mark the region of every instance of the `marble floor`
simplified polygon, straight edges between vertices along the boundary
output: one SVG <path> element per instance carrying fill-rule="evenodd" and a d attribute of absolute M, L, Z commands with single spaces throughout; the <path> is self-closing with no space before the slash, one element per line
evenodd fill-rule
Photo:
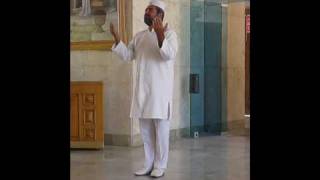
<path fill-rule="evenodd" d="M 169 161 L 167 170 L 165 176 L 157 179 L 162 180 L 250 180 L 250 141 L 248 136 L 236 136 L 224 135 L 222 136 L 215 136 L 201 137 L 196 139 L 190 138 L 179 139 L 170 145 Z M 71 180 L 138 180 L 155 179 L 148 176 L 138 177 L 134 176 L 134 171 L 143 166 L 143 147 L 126 147 L 106 146 L 104 150 L 71 150 Z"/>

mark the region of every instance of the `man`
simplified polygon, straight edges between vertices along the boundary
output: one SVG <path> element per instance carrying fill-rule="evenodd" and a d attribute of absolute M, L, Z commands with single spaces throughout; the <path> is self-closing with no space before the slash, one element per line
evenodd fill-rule
<path fill-rule="evenodd" d="M 172 102 L 174 71 L 174 59 L 176 55 L 178 47 L 176 33 L 172 30 L 168 28 L 168 23 L 164 26 L 162 22 L 164 17 L 165 3 L 159 0 L 151 0 L 149 6 L 145 9 L 144 21 L 149 27 L 145 30 L 140 32 L 135 35 L 127 47 L 120 39 L 117 32 L 116 32 L 112 23 L 110 25 L 110 30 L 115 40 L 112 50 L 124 61 L 130 61 L 135 59 L 137 72 L 134 78 L 135 84 L 130 115 L 131 118 L 139 119 L 140 129 L 144 145 L 145 159 L 144 167 L 134 174 L 138 176 L 151 174 L 152 177 L 162 177 L 167 167 L 169 148 L 169 143 L 170 121 L 172 114 Z"/>

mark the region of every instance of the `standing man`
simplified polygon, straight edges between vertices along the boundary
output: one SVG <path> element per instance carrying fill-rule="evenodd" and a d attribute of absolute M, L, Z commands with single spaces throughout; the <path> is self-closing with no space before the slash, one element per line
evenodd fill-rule
<path fill-rule="evenodd" d="M 112 50 L 124 61 L 130 61 L 135 59 L 136 63 L 137 74 L 134 78 L 135 84 L 130 114 L 131 118 L 139 119 L 140 129 L 144 146 L 145 160 L 144 167 L 134 174 L 138 176 L 151 174 L 152 177 L 162 177 L 167 167 L 169 148 L 169 143 L 170 121 L 172 114 L 172 102 L 174 74 L 174 59 L 176 55 L 178 47 L 176 33 L 172 30 L 168 28 L 168 24 L 163 25 L 163 21 L 165 8 L 165 4 L 160 0 L 151 0 L 148 6 L 145 10 L 144 21 L 148 26 L 148 29 L 137 33 L 127 47 L 121 40 L 118 34 L 115 30 L 113 24 L 110 24 L 110 30 L 115 40 Z"/>

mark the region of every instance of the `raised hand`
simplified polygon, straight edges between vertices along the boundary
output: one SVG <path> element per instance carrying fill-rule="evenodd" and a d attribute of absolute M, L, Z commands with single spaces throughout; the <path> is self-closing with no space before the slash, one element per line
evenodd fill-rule
<path fill-rule="evenodd" d="M 120 41 L 120 40 L 118 32 L 116 31 L 114 26 L 112 22 L 110 24 L 110 32 L 113 36 L 115 41 L 116 41 L 116 46 Z"/>
<path fill-rule="evenodd" d="M 165 26 L 163 26 L 163 22 L 162 22 L 161 18 L 157 17 L 155 17 L 153 21 L 153 25 L 152 26 L 157 35 L 158 40 L 158 44 L 161 49 L 163 41 L 165 37 L 165 35 L 164 34 L 167 29 L 168 25 L 168 24 L 167 22 Z"/>
<path fill-rule="evenodd" d="M 157 17 L 155 17 L 153 21 L 153 27 L 155 32 L 158 33 L 163 33 L 167 30 L 168 24 L 167 22 L 165 26 L 163 26 L 163 22 L 162 22 L 161 18 Z"/>

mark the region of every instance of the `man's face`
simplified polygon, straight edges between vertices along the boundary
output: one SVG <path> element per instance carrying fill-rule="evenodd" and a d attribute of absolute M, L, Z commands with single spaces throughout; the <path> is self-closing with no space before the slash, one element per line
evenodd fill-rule
<path fill-rule="evenodd" d="M 151 26 L 154 18 L 157 16 L 157 10 L 155 6 L 151 5 L 150 5 L 146 8 L 144 18 L 144 22 L 149 26 Z"/>

